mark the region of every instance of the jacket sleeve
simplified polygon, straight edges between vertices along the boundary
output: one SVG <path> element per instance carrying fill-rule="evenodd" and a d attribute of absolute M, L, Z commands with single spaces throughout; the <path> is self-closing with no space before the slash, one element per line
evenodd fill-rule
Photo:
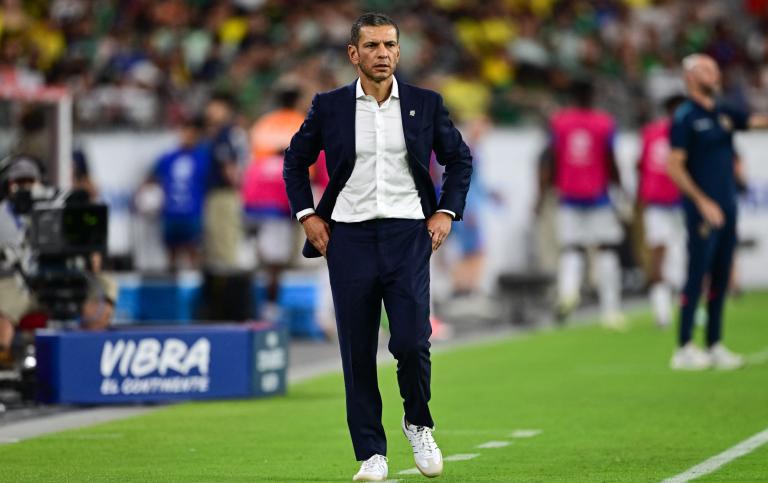
<path fill-rule="evenodd" d="M 296 134 L 292 137 L 289 147 L 285 150 L 283 169 L 283 176 L 293 218 L 299 212 L 305 209 L 314 208 L 314 201 L 310 181 L 309 168 L 317 159 L 322 147 L 321 125 L 319 111 L 319 95 L 315 95 L 306 118 Z"/>
<path fill-rule="evenodd" d="M 463 140 L 461 135 L 450 119 L 441 96 L 437 95 L 437 105 L 435 109 L 433 146 L 438 164 L 445 165 L 441 195 L 438 205 L 438 209 L 450 210 L 456 214 L 456 220 L 462 219 L 466 198 L 469 188 L 472 171 L 472 156 L 469 148 Z"/>

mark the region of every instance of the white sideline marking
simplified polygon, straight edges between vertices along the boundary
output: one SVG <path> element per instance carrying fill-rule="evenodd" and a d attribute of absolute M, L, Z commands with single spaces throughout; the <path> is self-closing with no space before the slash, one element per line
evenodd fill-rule
<path fill-rule="evenodd" d="M 511 443 L 507 441 L 491 441 L 484 443 L 477 446 L 477 448 L 484 449 L 500 448 L 505 447 L 510 445 Z"/>
<path fill-rule="evenodd" d="M 413 468 L 409 469 L 398 472 L 398 474 L 403 475 L 420 474 L 419 470 L 416 468 Z"/>
<path fill-rule="evenodd" d="M 15 438 L 0 438 L 0 444 L 9 444 L 18 443 L 19 441 L 19 439 Z"/>
<path fill-rule="evenodd" d="M 449 456 L 445 458 L 444 457 L 444 461 L 463 461 L 470 460 L 479 456 L 481 455 L 477 453 L 473 453 L 471 454 L 457 454 Z"/>
<path fill-rule="evenodd" d="M 768 348 L 756 353 L 750 354 L 745 357 L 745 361 L 750 365 L 756 365 L 768 362 Z"/>
<path fill-rule="evenodd" d="M 461 461 L 465 461 L 473 459 L 481 455 L 477 453 L 472 453 L 470 454 L 457 454 L 446 457 L 442 460 L 452 462 Z M 399 471 L 398 474 L 405 475 L 420 474 L 420 471 L 416 468 L 411 468 L 405 470 Z"/>
<path fill-rule="evenodd" d="M 768 442 L 768 429 L 767 429 L 743 441 L 721 453 L 689 469 L 685 472 L 664 480 L 662 483 L 684 483 L 713 472 L 722 466 L 732 461 L 753 451 Z"/>
<path fill-rule="evenodd" d="M 522 430 L 517 430 L 510 434 L 510 437 L 517 438 L 529 438 L 534 437 L 542 433 L 542 430 L 536 429 L 526 429 Z"/>

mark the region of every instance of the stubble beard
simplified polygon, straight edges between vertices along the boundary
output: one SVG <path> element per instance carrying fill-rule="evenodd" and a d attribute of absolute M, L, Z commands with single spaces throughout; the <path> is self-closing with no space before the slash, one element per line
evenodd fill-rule
<path fill-rule="evenodd" d="M 387 73 L 378 73 L 370 69 L 370 70 L 364 67 L 360 64 L 357 65 L 361 73 L 369 80 L 377 83 L 384 81 L 393 75 L 394 69 L 390 69 Z"/>
<path fill-rule="evenodd" d="M 720 94 L 721 90 L 719 86 L 702 83 L 699 85 L 699 89 L 702 94 L 708 98 L 713 100 Z"/>

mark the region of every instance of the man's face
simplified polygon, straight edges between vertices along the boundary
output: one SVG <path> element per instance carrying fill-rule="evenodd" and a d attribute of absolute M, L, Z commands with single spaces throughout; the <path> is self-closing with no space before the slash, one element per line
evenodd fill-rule
<path fill-rule="evenodd" d="M 16 179 L 9 182 L 9 191 L 11 195 L 13 195 L 21 191 L 31 191 L 34 187 L 37 181 L 33 178 L 19 178 L 21 179 Z"/>
<path fill-rule="evenodd" d="M 397 38 L 397 32 L 394 26 L 387 25 L 383 26 L 365 26 L 360 29 L 360 37 L 358 45 L 348 45 L 348 53 L 350 60 L 359 70 L 362 75 L 375 82 L 381 82 L 393 75 L 400 55 L 400 48 Z"/>
<path fill-rule="evenodd" d="M 693 70 L 692 74 L 695 82 L 699 89 L 706 95 L 710 97 L 714 97 L 720 93 L 721 89 L 721 74 L 717 63 L 711 58 L 705 57 L 700 60 L 698 64 Z"/>
<path fill-rule="evenodd" d="M 185 125 L 180 131 L 180 140 L 182 145 L 187 147 L 191 147 L 197 144 L 199 136 L 199 132 L 197 128 L 193 126 Z"/>
<path fill-rule="evenodd" d="M 214 100 L 207 105 L 205 114 L 207 123 L 213 127 L 219 127 L 229 122 L 231 114 L 229 106 L 224 102 L 218 100 Z"/>

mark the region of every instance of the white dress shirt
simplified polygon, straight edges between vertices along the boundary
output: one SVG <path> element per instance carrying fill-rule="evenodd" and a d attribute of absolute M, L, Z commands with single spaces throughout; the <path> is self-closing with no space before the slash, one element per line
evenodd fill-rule
<path fill-rule="evenodd" d="M 352 173 L 339 194 L 331 217 L 334 221 L 351 223 L 380 218 L 425 219 L 420 199 L 409 164 L 402 123 L 398 84 L 394 76 L 390 96 L 380 105 L 374 97 L 364 93 L 359 78 L 356 85 L 355 145 L 356 160 Z M 297 218 L 313 213 L 314 209 L 305 209 L 296 214 Z M 454 218 L 454 213 L 447 210 L 440 210 L 448 213 Z"/>

